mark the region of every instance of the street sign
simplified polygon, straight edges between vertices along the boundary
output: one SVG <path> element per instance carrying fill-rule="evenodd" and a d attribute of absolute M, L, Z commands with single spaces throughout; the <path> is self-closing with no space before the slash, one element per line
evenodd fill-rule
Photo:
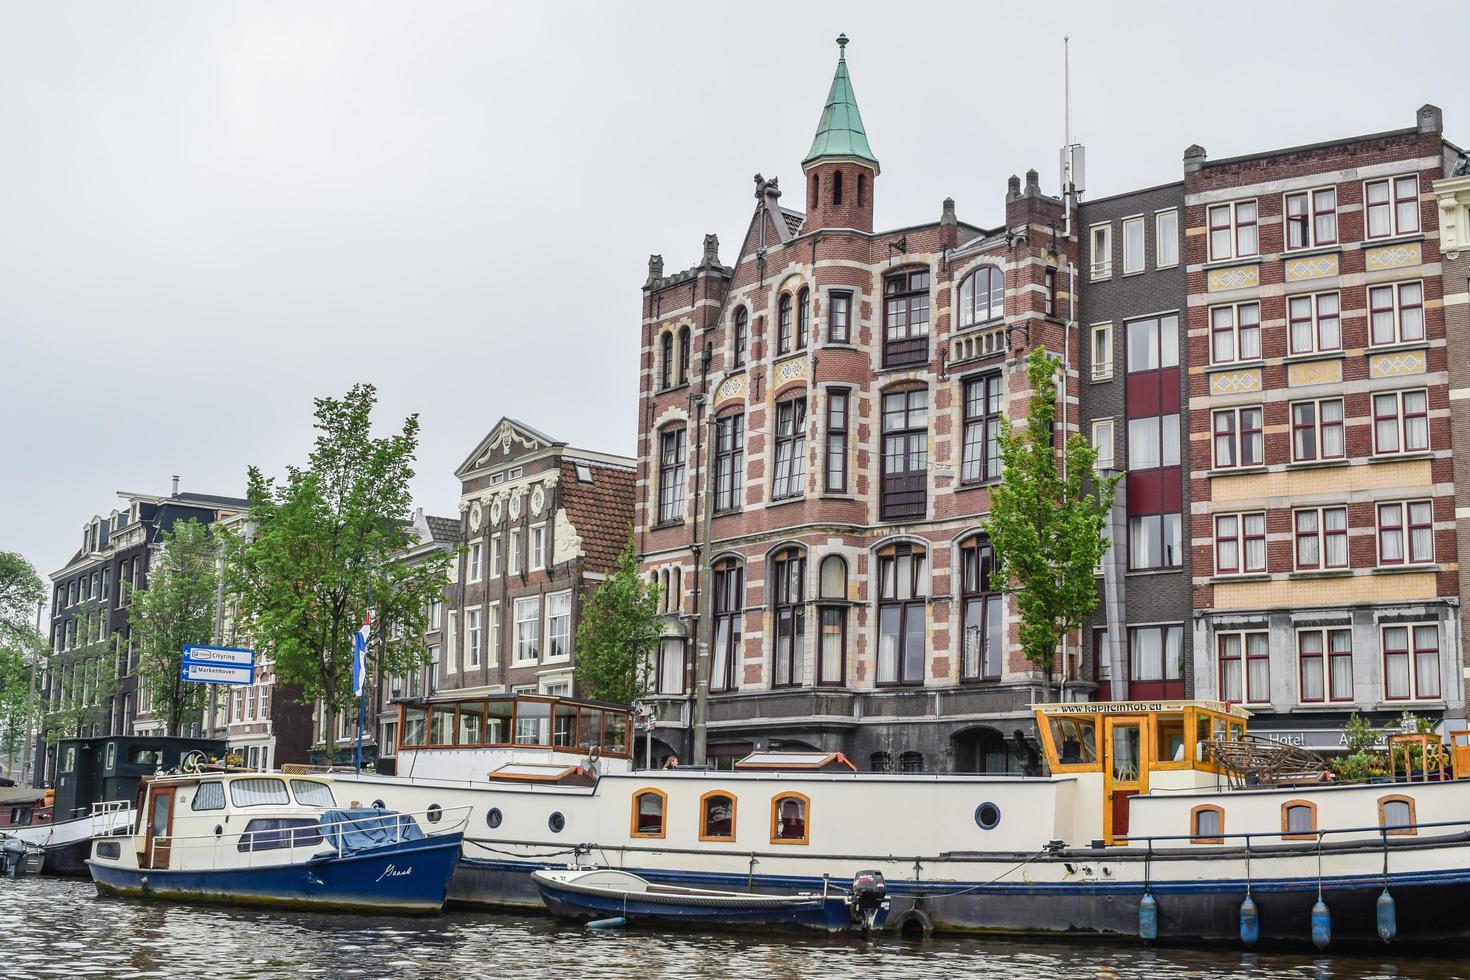
<path fill-rule="evenodd" d="M 254 682 L 254 666 L 226 666 L 193 662 L 183 664 L 181 670 L 182 679 L 186 681 L 248 686 Z"/>
<path fill-rule="evenodd" d="M 186 681 L 239 685 L 248 685 L 254 683 L 254 651 L 243 648 L 212 647 L 188 643 L 183 649 L 181 664 L 181 678 Z"/>

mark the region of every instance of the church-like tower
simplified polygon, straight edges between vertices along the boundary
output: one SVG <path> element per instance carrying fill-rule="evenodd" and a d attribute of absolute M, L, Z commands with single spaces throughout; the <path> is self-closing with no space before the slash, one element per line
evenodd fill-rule
<path fill-rule="evenodd" d="M 880 166 L 869 145 L 845 61 L 847 36 L 838 36 L 839 59 L 826 103 L 811 148 L 802 163 L 806 179 L 806 218 L 802 232 L 826 228 L 849 228 L 872 233 L 874 187 Z"/>

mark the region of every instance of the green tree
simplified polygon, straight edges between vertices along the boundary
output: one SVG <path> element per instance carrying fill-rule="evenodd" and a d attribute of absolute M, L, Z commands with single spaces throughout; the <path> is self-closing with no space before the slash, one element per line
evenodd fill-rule
<path fill-rule="evenodd" d="M 186 720 L 200 716 L 206 702 L 206 685 L 181 679 L 182 648 L 188 643 L 207 644 L 212 641 L 220 548 L 218 539 L 209 526 L 190 519 L 179 523 L 162 535 L 162 547 L 148 577 L 147 588 L 133 594 L 129 615 L 140 683 L 147 686 L 155 714 L 165 721 L 167 735 L 177 735 Z"/>
<path fill-rule="evenodd" d="M 20 555 L 12 552 L 0 551 L 0 756 L 18 765 L 15 761 L 25 737 L 31 704 L 32 665 L 38 663 L 42 641 L 33 626 L 38 604 L 46 593 L 43 584 L 30 562 Z"/>
<path fill-rule="evenodd" d="M 341 399 L 326 397 L 315 400 L 316 441 L 304 467 L 289 467 L 284 484 L 263 476 L 258 467 L 249 468 L 248 493 L 251 505 L 246 532 L 226 538 L 226 584 L 239 603 L 237 625 L 273 663 L 280 682 L 301 685 L 303 697 L 323 702 L 328 733 L 335 733 L 341 712 L 355 711 L 357 698 L 352 693 L 353 638 L 370 606 L 379 620 L 402 628 L 375 629 L 371 648 L 374 668 L 386 674 L 402 674 L 427 662 L 428 654 L 422 640 L 430 603 L 442 597 L 450 554 L 438 552 L 409 564 L 399 560 L 412 543 L 409 488 L 419 429 L 417 414 L 407 417 L 398 433 L 375 439 L 369 430 L 377 393 L 372 385 L 356 385 Z M 327 750 L 331 760 L 334 742 L 329 734 Z"/>
<path fill-rule="evenodd" d="M 95 599 L 80 605 L 74 618 L 76 623 L 75 646 L 63 652 L 52 651 L 47 659 L 52 681 L 52 700 L 42 721 L 48 742 L 54 744 L 59 738 L 80 737 L 107 715 L 110 700 L 116 691 L 119 659 L 118 638 L 109 634 L 106 628 L 107 610 Z"/>
<path fill-rule="evenodd" d="M 634 540 L 630 534 L 628 543 L 611 572 L 583 602 L 577 636 L 575 675 L 588 698 L 628 704 L 648 692 L 650 679 L 650 653 L 658 642 L 662 632 L 658 611 L 658 597 L 640 574 Z"/>
<path fill-rule="evenodd" d="M 1058 647 L 1066 635 L 1082 626 L 1097 604 L 1095 568 L 1110 545 L 1103 534 L 1119 476 L 1102 477 L 1094 473 L 1096 452 L 1080 434 L 1073 434 L 1059 452 L 1055 440 L 1057 390 L 1055 380 L 1056 363 L 1045 349 L 1037 346 L 1027 358 L 1027 372 L 1033 394 L 1024 426 L 1017 431 L 1003 426 L 999 439 L 1003 471 L 1000 483 L 992 489 L 992 505 L 986 528 L 998 558 L 1002 580 L 1015 599 L 1020 621 L 1019 640 L 1026 660 L 1041 672 L 1043 700 L 1051 700 L 1051 683 Z"/>

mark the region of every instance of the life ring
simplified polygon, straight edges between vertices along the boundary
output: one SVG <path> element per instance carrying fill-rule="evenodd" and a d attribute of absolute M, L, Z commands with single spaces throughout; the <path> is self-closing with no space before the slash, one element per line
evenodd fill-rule
<path fill-rule="evenodd" d="M 902 939 L 909 941 L 924 941 L 932 937 L 934 930 L 932 918 L 920 907 L 911 907 L 896 917 L 888 926 Z"/>

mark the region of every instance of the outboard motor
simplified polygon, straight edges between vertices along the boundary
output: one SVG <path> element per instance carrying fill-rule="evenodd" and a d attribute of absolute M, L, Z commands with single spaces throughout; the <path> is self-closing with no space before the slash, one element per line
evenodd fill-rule
<path fill-rule="evenodd" d="M 25 871 L 27 859 L 27 849 L 24 841 L 11 837 L 2 837 L 0 841 L 0 867 L 7 878 L 17 878 Z"/>
<path fill-rule="evenodd" d="M 860 928 L 864 936 L 869 935 L 880 921 L 880 917 L 885 918 L 890 905 L 883 873 L 877 870 L 862 870 L 854 876 L 849 902 L 850 920 L 854 926 Z"/>

